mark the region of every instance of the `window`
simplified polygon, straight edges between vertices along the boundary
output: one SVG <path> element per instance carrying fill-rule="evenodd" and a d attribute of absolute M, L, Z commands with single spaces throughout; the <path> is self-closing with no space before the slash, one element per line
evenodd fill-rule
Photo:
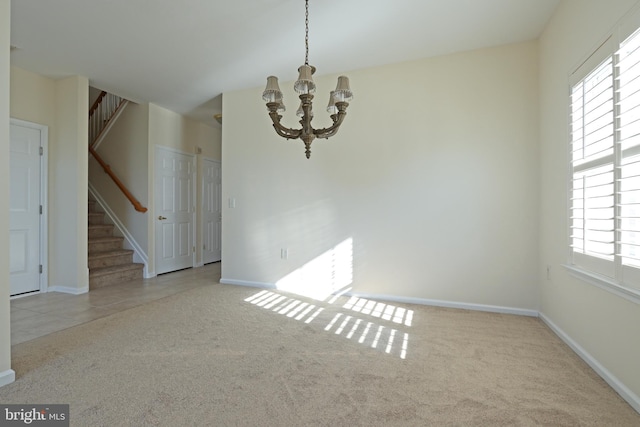
<path fill-rule="evenodd" d="M 640 297 L 640 29 L 620 43 L 614 51 L 612 43 L 604 43 L 605 49 L 612 50 L 594 67 L 590 67 L 585 76 L 572 83 L 570 96 L 571 156 L 570 211 L 570 235 L 572 264 L 592 273 L 609 277 L 615 286 L 631 290 L 634 295 Z"/>

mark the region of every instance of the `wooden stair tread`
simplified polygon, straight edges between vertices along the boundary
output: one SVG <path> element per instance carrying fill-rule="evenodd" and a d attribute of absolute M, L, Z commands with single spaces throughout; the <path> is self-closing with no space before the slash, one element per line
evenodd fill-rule
<path fill-rule="evenodd" d="M 101 237 L 95 237 L 89 238 L 89 242 L 97 243 L 100 242 L 111 242 L 123 240 L 123 237 L 113 236 L 105 236 Z"/>
<path fill-rule="evenodd" d="M 88 224 L 88 228 L 90 229 L 95 228 L 93 229 L 102 228 L 112 228 L 115 226 L 112 224 Z"/>
<path fill-rule="evenodd" d="M 143 269 L 144 265 L 136 263 L 129 264 L 124 264 L 106 267 L 100 267 L 91 269 L 89 273 L 89 277 L 95 277 L 109 274 L 119 272 L 133 270 Z"/>
<path fill-rule="evenodd" d="M 113 250 L 107 251 L 93 252 L 88 255 L 89 259 L 92 259 L 103 258 L 122 255 L 126 255 L 130 254 L 134 252 L 133 250 L 123 249 L 115 249 Z"/>

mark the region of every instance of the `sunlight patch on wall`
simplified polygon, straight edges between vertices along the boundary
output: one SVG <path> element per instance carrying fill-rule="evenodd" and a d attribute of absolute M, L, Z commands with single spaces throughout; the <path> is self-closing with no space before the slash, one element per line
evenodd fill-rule
<path fill-rule="evenodd" d="M 348 238 L 331 249 L 315 258 L 276 282 L 277 289 L 322 301 L 351 284 L 353 280 L 353 238 Z"/>

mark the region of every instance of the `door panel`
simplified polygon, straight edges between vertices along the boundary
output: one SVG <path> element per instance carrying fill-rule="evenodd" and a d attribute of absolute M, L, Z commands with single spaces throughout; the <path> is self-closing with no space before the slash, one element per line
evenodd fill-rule
<path fill-rule="evenodd" d="M 40 202 L 41 158 L 40 154 L 41 138 L 41 130 L 23 126 L 12 123 L 10 127 L 10 227 L 9 233 L 10 255 L 10 294 L 15 295 L 40 290 Z"/>
<path fill-rule="evenodd" d="M 193 215 L 194 211 L 193 182 L 194 161 L 193 156 L 158 147 L 156 151 L 156 199 L 155 204 L 156 226 L 156 273 L 160 274 L 193 266 Z"/>

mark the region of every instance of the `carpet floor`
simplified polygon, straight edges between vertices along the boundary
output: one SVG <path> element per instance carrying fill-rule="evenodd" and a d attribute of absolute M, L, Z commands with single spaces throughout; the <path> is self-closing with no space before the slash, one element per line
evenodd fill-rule
<path fill-rule="evenodd" d="M 281 292 L 216 284 L 193 289 L 14 346 L 12 359 L 17 381 L 0 389 L 0 403 L 69 403 L 71 426 L 427 426 L 640 426 L 640 416 L 537 318 L 371 301 L 343 296 L 322 302 Z"/>

